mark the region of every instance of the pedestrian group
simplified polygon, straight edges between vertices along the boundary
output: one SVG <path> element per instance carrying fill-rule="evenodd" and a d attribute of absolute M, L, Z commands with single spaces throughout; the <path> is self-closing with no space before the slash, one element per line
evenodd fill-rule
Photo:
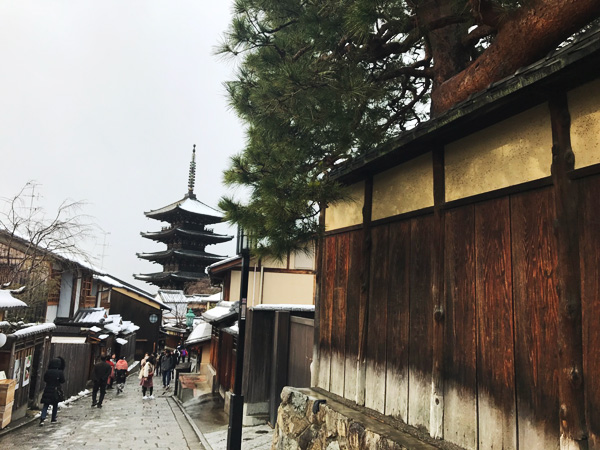
<path fill-rule="evenodd" d="M 107 389 L 113 389 L 114 382 L 116 382 L 117 394 L 123 393 L 128 373 L 128 364 L 124 355 L 119 360 L 114 353 L 112 357 L 104 355 L 100 356 L 100 360 L 94 365 L 91 376 L 93 381 L 92 400 L 92 407 L 102 408 L 103 403 Z M 140 364 L 139 378 L 142 391 L 143 400 L 155 399 L 153 392 L 154 385 L 153 380 L 155 372 L 162 375 L 162 382 L 164 391 L 169 390 L 173 372 L 183 354 L 179 348 L 173 353 L 169 350 L 164 351 L 159 355 L 146 353 Z M 51 360 L 44 375 L 45 385 L 41 401 L 43 405 L 40 417 L 40 426 L 44 425 L 49 410 L 51 409 L 51 423 L 57 423 L 58 404 L 65 400 L 61 385 L 66 382 L 64 372 L 66 364 L 62 357 L 58 357 Z M 183 353 L 184 359 L 187 353 Z"/>

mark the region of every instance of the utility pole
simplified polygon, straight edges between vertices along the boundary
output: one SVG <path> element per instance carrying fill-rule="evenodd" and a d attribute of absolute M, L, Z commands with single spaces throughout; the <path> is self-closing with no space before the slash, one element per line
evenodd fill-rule
<path fill-rule="evenodd" d="M 242 393 L 242 386 L 245 338 L 245 324 L 247 305 L 247 298 L 249 274 L 250 256 L 250 247 L 248 235 L 245 234 L 243 229 L 239 226 L 238 233 L 237 253 L 242 256 L 242 262 L 240 288 L 240 299 L 238 307 L 238 336 L 236 350 L 236 358 L 235 377 L 233 394 L 230 399 L 230 408 L 227 447 L 228 450 L 241 450 L 242 433 L 243 411 L 244 399 Z"/>

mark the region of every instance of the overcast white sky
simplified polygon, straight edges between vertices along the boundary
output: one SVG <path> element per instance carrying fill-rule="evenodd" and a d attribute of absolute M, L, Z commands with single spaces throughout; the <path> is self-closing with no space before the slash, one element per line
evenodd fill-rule
<path fill-rule="evenodd" d="M 212 54 L 230 20 L 232 0 L 12 0 L 0 0 L 0 197 L 12 197 L 31 179 L 40 184 L 41 204 L 51 212 L 66 198 L 88 201 L 85 210 L 107 234 L 103 268 L 109 273 L 153 292 L 156 287 L 133 280 L 132 274 L 159 271 L 161 266 L 137 259 L 136 252 L 156 251 L 164 247 L 141 237 L 139 231 L 155 231 L 165 224 L 145 218 L 143 213 L 164 206 L 181 198 L 187 191 L 187 180 L 192 144 L 197 144 L 196 193 L 199 199 L 214 207 L 227 190 L 222 184 L 222 172 L 228 165 L 229 157 L 243 149 L 243 126 L 228 106 L 223 82 L 233 77 L 234 63 Z M 223 255 L 234 253 L 234 243 L 207 247 L 209 251 Z M 100 263 L 104 236 L 99 232 L 92 251 Z M 214 231 L 233 234 L 234 229 L 219 224 Z"/>

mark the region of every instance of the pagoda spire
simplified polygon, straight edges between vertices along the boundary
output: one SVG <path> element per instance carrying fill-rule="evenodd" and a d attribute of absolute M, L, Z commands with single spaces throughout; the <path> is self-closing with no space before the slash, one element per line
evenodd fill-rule
<path fill-rule="evenodd" d="M 195 177 L 196 164 L 195 161 L 195 150 L 196 146 L 194 143 L 193 147 L 192 158 L 190 164 L 189 174 L 188 187 L 188 192 L 187 197 L 192 198 L 190 199 L 195 199 L 196 197 L 194 193 Z"/>

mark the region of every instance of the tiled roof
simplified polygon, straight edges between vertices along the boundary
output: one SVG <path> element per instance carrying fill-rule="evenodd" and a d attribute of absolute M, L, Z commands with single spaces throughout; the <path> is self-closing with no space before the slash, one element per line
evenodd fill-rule
<path fill-rule="evenodd" d="M 196 325 L 190 334 L 185 343 L 187 345 L 196 344 L 202 342 L 207 341 L 211 339 L 212 326 L 208 323 L 203 321 Z"/>

